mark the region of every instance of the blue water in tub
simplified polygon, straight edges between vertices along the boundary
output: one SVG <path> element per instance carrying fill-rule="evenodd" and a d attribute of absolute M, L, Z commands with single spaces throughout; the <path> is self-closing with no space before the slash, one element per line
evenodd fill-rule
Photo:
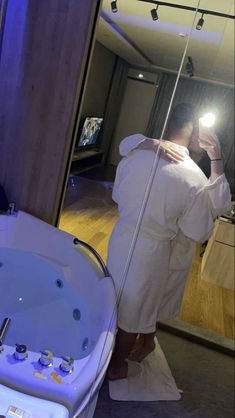
<path fill-rule="evenodd" d="M 12 319 L 4 341 L 6 345 L 25 344 L 29 350 L 38 352 L 45 349 L 51 350 L 55 356 L 69 355 L 75 359 L 84 358 L 91 352 L 92 348 L 90 343 L 91 325 L 89 311 L 69 283 L 64 280 L 63 270 L 40 256 L 30 252 L 5 248 L 0 248 L 0 326 L 5 316 Z"/>

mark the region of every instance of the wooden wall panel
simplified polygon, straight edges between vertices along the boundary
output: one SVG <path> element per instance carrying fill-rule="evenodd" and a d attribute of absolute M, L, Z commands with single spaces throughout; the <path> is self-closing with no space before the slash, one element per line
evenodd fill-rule
<path fill-rule="evenodd" d="M 96 0 L 20 0 L 9 0 L 7 9 L 0 67 L 0 183 L 4 185 L 10 200 L 15 202 L 19 208 L 35 215 L 51 223 L 55 223 L 63 187 L 65 173 L 71 147 L 77 104 L 81 101 L 89 54 L 93 42 L 94 30 L 98 16 L 100 2 Z"/>

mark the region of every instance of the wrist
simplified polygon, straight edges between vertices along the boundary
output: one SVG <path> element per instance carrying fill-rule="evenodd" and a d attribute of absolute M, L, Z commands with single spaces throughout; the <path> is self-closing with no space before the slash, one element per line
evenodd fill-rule
<path fill-rule="evenodd" d="M 214 149 L 209 151 L 208 154 L 208 155 L 211 161 L 212 160 L 221 159 L 222 157 L 221 150 L 217 148 Z"/>
<path fill-rule="evenodd" d="M 216 152 L 212 152 L 208 153 L 208 155 L 210 159 L 211 160 L 222 159 L 222 156 L 220 151 Z"/>

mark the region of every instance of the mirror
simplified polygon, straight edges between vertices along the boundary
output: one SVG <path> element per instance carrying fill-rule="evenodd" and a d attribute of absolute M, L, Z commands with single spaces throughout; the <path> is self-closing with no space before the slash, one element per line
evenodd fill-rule
<path fill-rule="evenodd" d="M 234 148 L 233 137 L 232 112 L 235 106 L 232 102 L 234 70 L 234 50 L 233 46 L 234 20 L 227 17 L 205 14 L 203 27 L 199 30 L 194 29 L 201 16 L 201 12 L 195 17 L 194 9 L 198 6 L 198 1 L 185 1 L 183 9 L 163 6 L 160 1 L 155 15 L 155 5 L 153 1 L 121 0 L 117 2 L 118 11 L 112 12 L 109 0 L 104 0 L 97 31 L 97 39 L 94 49 L 80 118 L 77 125 L 75 144 L 67 190 L 59 227 L 88 242 L 106 259 L 108 239 L 118 215 L 117 208 L 112 199 L 112 190 L 117 165 L 120 161 L 119 144 L 124 137 L 138 133 L 153 137 L 159 138 L 164 125 L 191 28 L 194 25 L 174 98 L 173 105 L 183 102 L 195 104 L 200 112 L 216 112 L 216 131 L 222 146 L 226 175 L 229 181 L 232 193 L 234 193 L 234 168 L 232 164 Z M 178 319 L 185 322 L 229 338 L 233 336 L 233 290 L 223 287 L 223 283 L 211 283 L 206 278 L 206 266 L 210 260 L 212 243 L 202 246 L 197 246 L 196 253 L 186 288 L 182 307 Z M 233 0 L 228 0 L 216 6 L 211 0 L 200 1 L 199 8 L 225 15 L 232 15 Z M 207 158 L 204 154 L 197 162 L 207 176 L 209 170 Z M 204 275 L 202 280 L 201 273 L 202 269 Z M 177 6 L 175 0 L 172 5 Z"/>
<path fill-rule="evenodd" d="M 202 30 L 196 30 L 192 32 L 186 57 L 174 100 L 173 105 L 183 102 L 190 103 L 196 107 L 199 115 L 214 114 L 215 119 L 213 129 L 220 141 L 224 163 L 225 174 L 230 186 L 232 200 L 235 201 L 234 170 L 234 20 L 228 16 L 233 16 L 233 1 L 226 1 L 215 8 L 214 2 L 203 0 L 200 3 L 200 9 L 213 10 L 224 15 L 220 16 L 204 14 Z M 234 213 L 232 209 L 219 217 L 215 222 L 213 236 L 202 245 L 197 245 L 192 267 L 189 275 L 179 318 L 184 321 L 210 331 L 222 337 L 234 339 Z M 191 156 L 208 178 L 210 176 L 211 168 L 210 160 L 206 152 L 196 153 L 192 151 Z M 196 21 L 200 23 L 203 14 L 198 13 Z"/>
<path fill-rule="evenodd" d="M 119 152 L 119 144 L 124 137 L 139 132 L 146 133 L 148 122 L 162 70 L 167 70 L 174 75 L 178 72 L 187 40 L 187 33 L 190 29 L 194 18 L 194 13 L 187 11 L 182 25 L 180 13 L 176 14 L 176 9 L 170 8 L 158 9 L 159 21 L 152 21 L 151 11 L 155 6 L 151 3 L 133 0 L 129 1 L 118 0 L 118 13 L 112 13 L 110 0 L 104 0 L 97 30 L 97 40 L 94 47 L 81 115 L 78 121 L 75 142 L 67 191 L 59 226 L 87 241 L 106 259 L 107 242 L 117 215 L 116 208 L 111 197 L 111 192 L 117 165 L 121 158 Z M 97 138 L 97 143 L 83 146 L 80 141 L 87 117 L 95 117 L 103 120 L 101 130 Z M 165 99 L 168 106 L 176 79 L 172 77 L 172 82 Z M 196 8 L 198 2 L 194 0 L 192 5 Z M 98 217 L 99 221 L 93 224 Z"/>

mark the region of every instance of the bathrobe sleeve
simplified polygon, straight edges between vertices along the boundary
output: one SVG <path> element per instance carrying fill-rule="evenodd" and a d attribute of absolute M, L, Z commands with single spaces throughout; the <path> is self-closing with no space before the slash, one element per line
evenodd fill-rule
<path fill-rule="evenodd" d="M 232 202 L 231 201 L 231 194 L 229 185 L 224 173 L 223 175 L 219 176 L 213 183 L 209 178 L 208 183 L 205 187 L 211 201 L 212 207 L 213 217 L 215 218 L 220 215 L 221 215 L 225 212 L 230 210 Z"/>
<path fill-rule="evenodd" d="M 231 195 L 229 185 L 224 174 L 220 176 L 213 182 L 209 180 L 207 184 L 198 191 L 192 190 L 191 195 L 189 197 L 188 204 L 185 211 L 178 221 L 178 224 L 183 233 L 188 237 L 197 242 L 205 242 L 210 236 L 213 229 L 213 223 L 216 217 L 223 214 L 227 210 L 231 209 Z"/>
<path fill-rule="evenodd" d="M 178 225 L 183 234 L 194 241 L 201 243 L 205 242 L 209 237 L 213 229 L 213 222 L 214 220 L 212 208 L 212 204 L 208 194 L 205 188 L 198 191 L 192 190 L 191 194 L 188 198 L 188 203 L 184 212 L 178 220 Z"/>
<path fill-rule="evenodd" d="M 115 201 L 118 205 L 119 201 L 119 191 L 120 175 L 120 162 L 118 166 L 119 167 L 117 167 L 115 179 L 112 193 L 112 197 L 113 201 Z"/>
<path fill-rule="evenodd" d="M 122 157 L 124 157 L 128 155 L 128 153 L 135 149 L 138 145 L 146 139 L 147 138 L 143 135 L 141 134 L 134 134 L 123 139 L 120 144 L 119 147 L 119 152 Z"/>

